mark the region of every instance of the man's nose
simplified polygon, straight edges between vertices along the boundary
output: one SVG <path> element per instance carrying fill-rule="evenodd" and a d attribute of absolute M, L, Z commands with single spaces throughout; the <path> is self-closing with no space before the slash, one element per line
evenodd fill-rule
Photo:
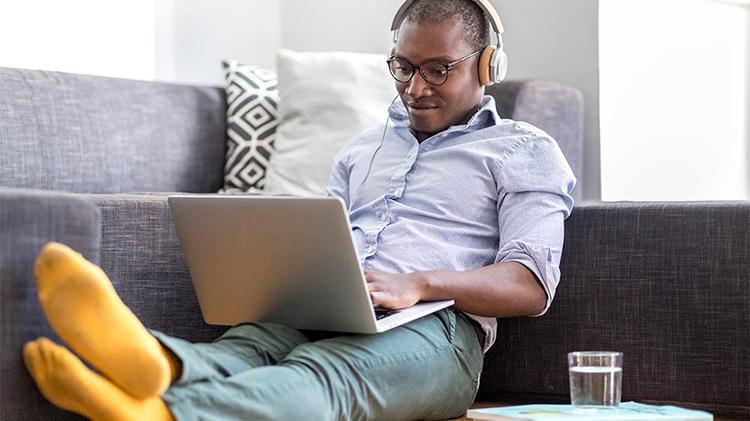
<path fill-rule="evenodd" d="M 423 77 L 419 71 L 417 70 L 409 82 L 406 90 L 409 95 L 413 97 L 421 97 L 426 95 L 428 90 L 432 87 Z"/>

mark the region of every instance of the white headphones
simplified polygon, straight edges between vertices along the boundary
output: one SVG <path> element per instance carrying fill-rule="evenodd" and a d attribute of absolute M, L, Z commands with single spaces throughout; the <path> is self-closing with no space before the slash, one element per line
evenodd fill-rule
<path fill-rule="evenodd" d="M 496 10 L 488 0 L 471 0 L 481 8 L 488 19 L 493 29 L 496 36 L 496 41 L 495 45 L 487 46 L 481 54 L 479 60 L 479 79 L 483 86 L 488 86 L 502 82 L 506 77 L 508 66 L 508 58 L 503 48 L 503 44 L 501 35 L 504 30 L 502 22 Z M 413 4 L 415 0 L 407 0 L 402 5 L 397 12 L 393 20 L 391 28 L 393 32 L 393 39 L 394 43 L 397 41 L 399 28 L 406 15 L 407 10 Z"/>

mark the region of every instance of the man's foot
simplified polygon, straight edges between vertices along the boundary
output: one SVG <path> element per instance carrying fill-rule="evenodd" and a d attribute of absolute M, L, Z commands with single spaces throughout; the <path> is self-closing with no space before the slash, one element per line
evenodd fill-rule
<path fill-rule="evenodd" d="M 67 349 L 55 344 L 47 338 L 40 338 L 25 344 L 23 351 L 23 357 L 27 368 L 44 397 L 57 406 L 95 420 L 133 421 L 140 420 L 169 420 L 174 419 L 166 405 L 158 396 L 140 400 L 134 398 L 100 375 L 92 371 Z"/>
<path fill-rule="evenodd" d="M 163 347 L 145 328 L 138 319 L 121 301 L 106 275 L 102 270 L 68 247 L 58 243 L 49 243 L 41 251 L 36 261 L 34 269 L 38 287 L 39 300 L 53 329 L 77 354 L 91 363 L 116 384 L 136 398 L 146 398 L 158 396 L 166 390 L 173 375 Z"/>

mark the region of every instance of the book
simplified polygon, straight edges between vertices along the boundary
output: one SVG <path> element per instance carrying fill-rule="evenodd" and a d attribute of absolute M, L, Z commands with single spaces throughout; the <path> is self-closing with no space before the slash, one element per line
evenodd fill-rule
<path fill-rule="evenodd" d="M 713 415 L 707 412 L 682 408 L 674 406 L 659 406 L 643 404 L 632 402 L 626 402 L 616 407 L 601 409 L 588 409 L 574 408 L 570 405 L 554 405 L 542 404 L 472 409 L 467 412 L 466 417 L 475 420 L 502 421 L 516 421 L 520 420 L 535 421 L 657 421 L 665 420 L 704 421 L 713 421 Z"/>

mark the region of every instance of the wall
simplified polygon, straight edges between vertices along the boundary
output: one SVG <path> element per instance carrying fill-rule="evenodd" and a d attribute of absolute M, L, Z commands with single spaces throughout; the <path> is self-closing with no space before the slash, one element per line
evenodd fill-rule
<path fill-rule="evenodd" d="M 95 0 L 28 0 L 24 1 L 3 1 L 0 10 L 0 66 L 42 69 L 136 79 L 215 85 L 222 83 L 221 59 L 230 58 L 269 67 L 274 67 L 274 56 L 281 44 L 280 0 L 247 1 L 243 0 L 109 0 L 104 2 Z"/>
<path fill-rule="evenodd" d="M 273 69 L 275 53 L 281 45 L 281 27 L 280 14 L 281 0 L 247 1 L 243 0 L 158 0 L 153 4 L 157 18 L 156 55 L 156 79 L 181 83 L 220 85 L 223 81 L 221 61 L 225 59 L 233 59 Z"/>
<path fill-rule="evenodd" d="M 331 0 L 282 0 L 281 9 L 281 19 L 283 23 L 281 40 L 283 47 L 299 51 L 311 51 L 332 50 L 387 54 L 390 49 L 392 36 L 389 30 L 393 16 L 403 0 L 359 0 L 353 1 Z"/>
<path fill-rule="evenodd" d="M 31 68 L 149 80 L 154 78 L 154 48 L 155 18 L 151 0 L 112 0 L 105 2 L 94 0 L 27 0 L 23 1 L 1 1 L 0 6 L 0 66 L 9 67 Z"/>
<path fill-rule="evenodd" d="M 156 43 L 157 49 L 156 78 L 178 82 L 218 84 L 222 82 L 219 63 L 223 58 L 232 58 L 248 63 L 271 68 L 275 67 L 275 52 L 282 47 L 298 51 L 352 51 L 387 54 L 391 43 L 390 25 L 393 14 L 401 4 L 401 0 L 361 0 L 353 1 L 331 0 L 265 0 L 261 1 L 221 0 L 210 2 L 202 0 L 160 0 L 155 4 L 158 26 Z"/>

